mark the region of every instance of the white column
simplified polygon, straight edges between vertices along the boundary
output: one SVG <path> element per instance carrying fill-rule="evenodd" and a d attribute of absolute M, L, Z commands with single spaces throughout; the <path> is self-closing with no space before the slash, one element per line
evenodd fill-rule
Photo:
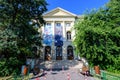
<path fill-rule="evenodd" d="M 53 39 L 54 39 L 55 29 L 55 21 L 52 22 L 53 33 L 52 31 L 53 35 Z"/>
<path fill-rule="evenodd" d="M 65 50 L 66 42 L 65 44 L 66 38 L 66 30 L 65 21 L 62 22 L 63 30 L 63 42 L 64 44 L 62 49 L 63 51 L 63 55 L 62 53 L 63 60 L 66 60 L 67 56 L 66 58 L 66 48 Z"/>
<path fill-rule="evenodd" d="M 55 60 L 56 59 L 55 48 L 54 43 L 55 31 L 55 20 L 54 22 L 53 20 L 52 25 L 53 33 L 52 31 L 53 35 L 52 46 L 52 59 Z"/>
<path fill-rule="evenodd" d="M 74 40 L 75 32 L 75 30 L 73 28 L 71 31 L 71 40 Z M 72 29 L 74 25 L 74 21 L 72 21 L 71 23 Z"/>
<path fill-rule="evenodd" d="M 63 39 L 65 42 L 66 38 L 66 32 L 65 21 L 62 22 L 63 32 Z"/>

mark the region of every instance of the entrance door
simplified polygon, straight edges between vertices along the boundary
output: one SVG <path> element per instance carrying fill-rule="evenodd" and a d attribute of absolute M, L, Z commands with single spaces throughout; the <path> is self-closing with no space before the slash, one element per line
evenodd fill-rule
<path fill-rule="evenodd" d="M 62 46 L 57 46 L 56 49 L 56 60 L 62 60 Z"/>
<path fill-rule="evenodd" d="M 46 46 L 45 49 L 45 60 L 51 60 L 51 47 L 50 46 Z"/>
<path fill-rule="evenodd" d="M 74 58 L 73 51 L 73 47 L 72 46 L 68 46 L 67 49 L 67 59 L 69 60 L 73 60 Z"/>

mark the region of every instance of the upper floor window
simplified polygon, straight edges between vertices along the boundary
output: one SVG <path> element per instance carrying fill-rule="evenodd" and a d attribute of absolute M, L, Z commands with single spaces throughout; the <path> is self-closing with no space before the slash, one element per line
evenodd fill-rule
<path fill-rule="evenodd" d="M 51 23 L 46 23 L 46 26 L 51 26 Z"/>
<path fill-rule="evenodd" d="M 71 32 L 69 30 L 67 33 L 67 40 L 71 40 Z"/>
<path fill-rule="evenodd" d="M 56 26 L 59 27 L 61 26 L 61 23 L 56 23 Z"/>
<path fill-rule="evenodd" d="M 66 23 L 65 25 L 66 27 L 70 27 L 71 25 L 71 23 Z"/>

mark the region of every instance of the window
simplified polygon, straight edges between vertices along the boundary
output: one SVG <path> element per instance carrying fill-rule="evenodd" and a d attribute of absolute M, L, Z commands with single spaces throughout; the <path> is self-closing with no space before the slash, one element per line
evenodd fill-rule
<path fill-rule="evenodd" d="M 51 23 L 46 23 L 46 26 L 51 26 Z"/>
<path fill-rule="evenodd" d="M 61 26 L 61 23 L 56 23 L 56 26 L 59 27 Z"/>
<path fill-rule="evenodd" d="M 66 23 L 65 25 L 66 27 L 70 27 L 71 25 L 71 23 Z"/>
<path fill-rule="evenodd" d="M 71 40 L 71 32 L 69 30 L 67 33 L 67 40 Z"/>

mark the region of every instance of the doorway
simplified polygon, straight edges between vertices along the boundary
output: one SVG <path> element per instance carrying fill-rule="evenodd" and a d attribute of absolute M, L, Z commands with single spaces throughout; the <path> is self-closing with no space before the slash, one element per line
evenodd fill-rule
<path fill-rule="evenodd" d="M 62 46 L 57 46 L 56 49 L 56 60 L 62 60 Z"/>
<path fill-rule="evenodd" d="M 68 46 L 67 49 L 67 59 L 69 60 L 73 60 L 74 58 L 73 51 L 73 47 L 72 46 Z"/>
<path fill-rule="evenodd" d="M 46 46 L 45 49 L 45 60 L 51 60 L 51 47 L 50 46 Z"/>

